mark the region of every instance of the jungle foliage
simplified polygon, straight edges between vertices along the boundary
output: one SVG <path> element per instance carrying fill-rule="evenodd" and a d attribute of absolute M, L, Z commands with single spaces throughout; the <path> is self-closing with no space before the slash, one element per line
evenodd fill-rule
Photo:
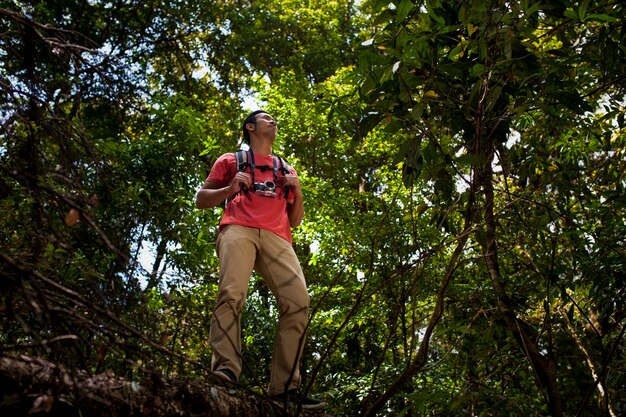
<path fill-rule="evenodd" d="M 293 237 L 313 299 L 303 366 L 304 386 L 330 403 L 330 414 L 352 416 L 617 416 L 626 414 L 626 247 L 626 125 L 626 28 L 622 1 L 334 0 L 78 1 L 0 0 L 0 266 L 0 348 L 3 353 L 24 353 L 96 374 L 109 371 L 135 382 L 154 371 L 171 378 L 206 379 L 210 362 L 208 331 L 217 285 L 217 260 L 213 248 L 221 209 L 196 211 L 193 197 L 218 155 L 240 148 L 240 123 L 251 108 L 260 105 L 280 120 L 275 151 L 297 168 L 306 198 L 306 218 Z M 270 291 L 254 277 L 244 316 L 244 385 L 262 388 L 267 382 L 276 313 Z"/>

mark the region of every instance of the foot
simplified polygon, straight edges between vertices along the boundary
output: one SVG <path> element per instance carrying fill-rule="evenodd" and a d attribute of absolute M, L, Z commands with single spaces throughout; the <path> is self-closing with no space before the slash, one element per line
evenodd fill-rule
<path fill-rule="evenodd" d="M 325 408 L 327 405 L 327 403 L 321 400 L 307 397 L 302 394 L 296 389 L 292 389 L 287 391 L 286 393 L 275 395 L 271 397 L 272 400 L 280 404 L 300 406 L 306 410 L 319 410 Z"/>

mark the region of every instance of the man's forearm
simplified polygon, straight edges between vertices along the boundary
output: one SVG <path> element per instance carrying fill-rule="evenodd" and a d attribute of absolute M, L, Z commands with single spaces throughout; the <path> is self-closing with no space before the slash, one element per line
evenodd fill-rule
<path fill-rule="evenodd" d="M 203 187 L 197 192 L 196 197 L 196 208 L 211 208 L 216 206 L 220 204 L 230 196 L 230 187 L 216 188 L 207 188 Z"/>
<path fill-rule="evenodd" d="M 298 195 L 295 195 L 293 203 L 287 205 L 287 212 L 291 228 L 294 228 L 300 225 L 304 217 L 304 208 L 302 194 Z"/>

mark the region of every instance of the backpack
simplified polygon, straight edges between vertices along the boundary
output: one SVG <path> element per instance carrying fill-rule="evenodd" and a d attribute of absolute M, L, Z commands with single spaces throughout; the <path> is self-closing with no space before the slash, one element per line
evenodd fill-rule
<path fill-rule="evenodd" d="M 277 156 L 273 156 L 273 166 L 271 167 L 267 165 L 256 166 L 253 152 L 249 151 L 240 150 L 234 153 L 237 169 L 240 172 L 244 171 L 249 166 L 253 185 L 255 184 L 255 179 L 254 175 L 255 169 L 259 169 L 262 172 L 272 169 L 275 181 L 278 177 L 279 172 L 284 176 L 289 173 L 289 166 L 283 158 Z M 284 187 L 283 198 L 288 199 L 289 187 Z"/>

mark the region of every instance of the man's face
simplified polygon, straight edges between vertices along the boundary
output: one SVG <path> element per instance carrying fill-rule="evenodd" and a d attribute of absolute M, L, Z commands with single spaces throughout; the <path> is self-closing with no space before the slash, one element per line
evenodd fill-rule
<path fill-rule="evenodd" d="M 275 137 L 277 130 L 277 124 L 276 120 L 266 113 L 261 113 L 256 116 L 255 120 L 255 124 L 254 131 L 260 135 L 268 133 L 273 134 Z"/>

